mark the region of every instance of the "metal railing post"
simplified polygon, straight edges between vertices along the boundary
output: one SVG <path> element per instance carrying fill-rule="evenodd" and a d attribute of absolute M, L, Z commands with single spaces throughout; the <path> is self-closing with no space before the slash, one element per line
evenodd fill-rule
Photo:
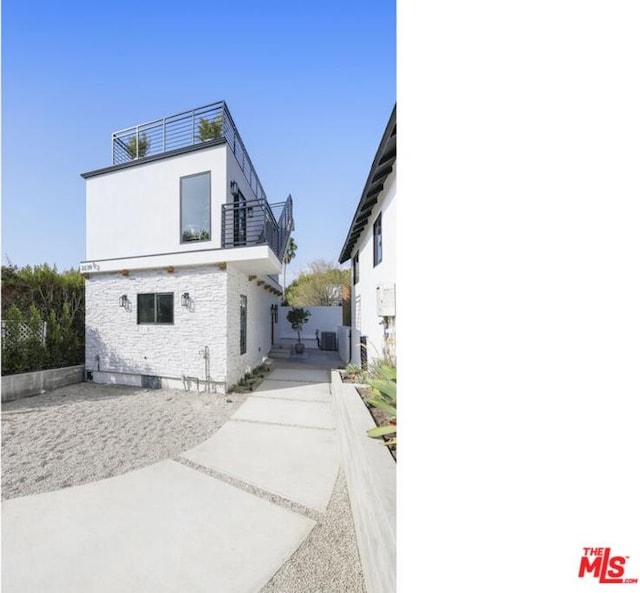
<path fill-rule="evenodd" d="M 221 246 L 222 248 L 226 247 L 226 214 L 225 205 L 224 203 L 221 207 L 222 211 L 222 217 L 221 223 L 222 221 L 221 236 Z"/>

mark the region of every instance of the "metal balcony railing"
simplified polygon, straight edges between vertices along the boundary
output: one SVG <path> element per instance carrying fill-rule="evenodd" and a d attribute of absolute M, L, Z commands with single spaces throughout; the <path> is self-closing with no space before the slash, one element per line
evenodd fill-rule
<path fill-rule="evenodd" d="M 266 202 L 267 197 L 225 102 L 221 101 L 216 103 L 201 107 L 118 131 L 112 134 L 112 161 L 114 165 L 120 164 L 178 149 L 223 139 L 228 145 L 235 156 L 247 181 L 258 199 Z"/>
<path fill-rule="evenodd" d="M 278 258 L 282 261 L 286 244 L 293 229 L 292 199 L 290 195 L 285 202 L 277 203 L 271 206 L 264 200 L 257 200 L 223 204 L 222 209 L 222 247 L 226 248 L 244 246 L 251 246 L 265 244 L 269 245 Z M 274 210 L 278 217 L 274 214 Z"/>

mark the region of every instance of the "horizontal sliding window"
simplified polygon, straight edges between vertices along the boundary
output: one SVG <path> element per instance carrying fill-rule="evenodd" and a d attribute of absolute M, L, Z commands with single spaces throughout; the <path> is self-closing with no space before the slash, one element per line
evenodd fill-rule
<path fill-rule="evenodd" d="M 174 320 L 174 293 L 147 293 L 137 295 L 137 324 L 172 324 Z"/>

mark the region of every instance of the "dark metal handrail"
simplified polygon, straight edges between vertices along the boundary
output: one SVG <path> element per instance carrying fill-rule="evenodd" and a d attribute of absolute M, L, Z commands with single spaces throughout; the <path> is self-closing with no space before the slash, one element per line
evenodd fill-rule
<path fill-rule="evenodd" d="M 222 206 L 222 225 L 221 244 L 223 248 L 268 244 L 281 262 L 284 255 L 284 250 L 293 226 L 292 211 L 292 200 L 290 195 L 286 201 L 272 206 L 263 200 L 256 200 L 224 204 Z M 274 215 L 274 210 L 279 213 L 279 220 Z"/>
<path fill-rule="evenodd" d="M 208 142 L 224 140 L 235 156 L 247 181 L 254 192 L 258 200 L 268 200 L 265 192 L 225 102 L 222 101 L 120 130 L 112 134 L 112 161 L 114 165 Z M 200 125 L 203 120 L 207 122 L 202 130 Z"/>
<path fill-rule="evenodd" d="M 263 200 L 253 200 L 240 203 L 230 203 L 222 205 L 222 228 L 221 243 L 223 248 L 268 244 L 277 254 L 277 242 L 278 230 L 276 221 L 267 202 Z"/>
<path fill-rule="evenodd" d="M 281 262 L 283 259 L 286 248 L 289 238 L 294 226 L 293 214 L 292 198 L 290 194 L 284 202 L 274 204 L 273 208 L 278 215 L 278 221 L 277 225 L 279 234 L 278 239 L 278 251 L 275 252 Z"/>

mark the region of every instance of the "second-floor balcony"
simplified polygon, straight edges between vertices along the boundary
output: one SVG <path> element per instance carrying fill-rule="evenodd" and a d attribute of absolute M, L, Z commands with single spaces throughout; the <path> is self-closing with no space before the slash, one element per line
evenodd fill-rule
<path fill-rule="evenodd" d="M 270 205 L 265 200 L 244 201 L 226 204 L 222 205 L 222 218 L 221 241 L 223 248 L 255 246 L 265 244 L 269 246 L 280 261 L 282 262 L 289 237 L 293 227 L 292 200 L 290 195 L 286 201 Z"/>

